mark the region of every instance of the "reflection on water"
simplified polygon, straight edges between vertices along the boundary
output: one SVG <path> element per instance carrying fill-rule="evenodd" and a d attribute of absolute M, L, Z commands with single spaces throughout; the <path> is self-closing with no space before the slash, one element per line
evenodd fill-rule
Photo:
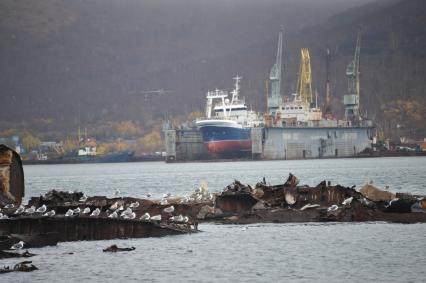
<path fill-rule="evenodd" d="M 40 270 L 27 274 L 21 273 L 0 275 L 2 282 L 58 282 L 84 282 L 89 280 L 155 282 L 286 282 L 340 282 L 344 281 L 421 282 L 426 278 L 426 259 L 424 255 L 426 224 L 350 223 L 302 224 L 256 224 L 244 226 L 204 224 L 200 225 L 202 233 L 160 238 L 61 243 L 57 246 L 31 250 L 40 255 L 31 259 Z M 39 195 L 53 188 L 61 188 L 67 190 L 84 190 L 88 195 L 103 194 L 112 194 L 117 187 L 126 195 L 141 196 L 149 192 L 159 196 L 167 192 L 179 195 L 190 193 L 203 179 L 208 182 L 210 190 L 219 191 L 235 179 L 254 185 L 265 176 L 269 183 L 282 183 L 290 171 L 298 176 L 303 184 L 314 185 L 325 179 L 348 186 L 357 185 L 358 188 L 371 179 L 380 186 L 389 185 L 391 190 L 425 194 L 426 158 L 415 158 L 340 159 L 332 160 L 275 161 L 174 164 L 152 163 L 101 164 L 25 166 L 27 197 Z M 136 251 L 113 254 L 103 253 L 102 249 L 114 243 L 124 246 L 135 246 Z M 1 265 L 15 264 L 18 260 L 1 260 Z"/>

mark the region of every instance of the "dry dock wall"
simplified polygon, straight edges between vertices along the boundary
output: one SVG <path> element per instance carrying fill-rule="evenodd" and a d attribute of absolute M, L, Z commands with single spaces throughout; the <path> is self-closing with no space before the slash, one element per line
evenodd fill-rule
<path fill-rule="evenodd" d="M 198 130 L 194 129 L 178 129 L 176 130 L 166 130 L 165 133 L 166 157 L 166 162 L 184 161 L 199 160 L 208 159 L 208 153 L 207 153 L 203 143 L 201 134 Z"/>
<path fill-rule="evenodd" d="M 264 128 L 264 134 L 262 159 L 293 159 L 316 158 L 347 157 L 354 156 L 366 149 L 371 147 L 374 128 L 370 127 L 346 127 L 342 128 L 334 127 L 327 128 L 319 127 L 299 128 Z"/>
<path fill-rule="evenodd" d="M 255 128 L 251 129 L 252 150 L 251 154 L 253 159 L 297 159 L 347 157 L 355 156 L 367 148 L 371 148 L 372 139 L 374 131 L 374 127 L 308 127 L 304 128 L 300 127 L 295 128 L 287 127 L 273 127 L 271 128 Z M 201 134 L 197 129 L 179 129 L 177 130 L 168 130 L 165 132 L 166 142 L 166 158 L 167 162 L 181 161 L 202 160 L 209 159 L 209 155 L 203 144 Z"/>

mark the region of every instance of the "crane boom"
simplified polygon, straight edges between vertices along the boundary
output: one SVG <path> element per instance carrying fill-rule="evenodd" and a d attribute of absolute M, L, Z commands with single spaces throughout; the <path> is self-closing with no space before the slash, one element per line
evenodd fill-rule
<path fill-rule="evenodd" d="M 281 82 L 282 60 L 282 50 L 283 32 L 281 31 L 279 32 L 276 59 L 275 63 L 271 69 L 269 78 L 271 85 L 271 93 L 268 97 L 267 104 L 268 111 L 270 114 L 274 114 L 278 108 L 282 105 L 281 86 Z"/>
<path fill-rule="evenodd" d="M 348 79 L 348 93 L 344 96 L 345 112 L 345 118 L 350 121 L 355 122 L 357 121 L 360 115 L 359 111 L 360 103 L 359 105 L 360 89 L 360 62 L 361 40 L 361 31 L 359 30 L 357 35 L 357 39 L 356 44 L 353 60 L 349 63 L 346 69 L 346 75 Z"/>
<path fill-rule="evenodd" d="M 299 70 L 299 75 L 297 87 L 297 92 L 299 99 L 305 102 L 311 103 L 313 102 L 312 87 L 312 74 L 311 70 L 309 50 L 306 48 L 302 48 L 301 51 L 301 58 Z"/>

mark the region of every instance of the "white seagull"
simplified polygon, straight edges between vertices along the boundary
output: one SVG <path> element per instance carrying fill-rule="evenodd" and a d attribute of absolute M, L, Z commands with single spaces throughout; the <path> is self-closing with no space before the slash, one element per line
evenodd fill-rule
<path fill-rule="evenodd" d="M 128 208 L 119 215 L 122 217 L 126 215 L 129 216 L 132 212 L 131 208 Z"/>
<path fill-rule="evenodd" d="M 81 211 L 81 210 L 78 206 L 77 208 L 73 210 L 74 215 L 75 214 L 79 214 Z"/>
<path fill-rule="evenodd" d="M 118 216 L 117 212 L 115 210 L 113 213 L 108 216 L 108 218 L 117 218 Z"/>
<path fill-rule="evenodd" d="M 18 207 L 14 214 L 20 214 L 24 212 L 25 211 L 25 207 L 22 205 Z"/>
<path fill-rule="evenodd" d="M 156 215 L 151 217 L 150 216 L 150 220 L 159 221 L 161 221 L 162 218 L 161 215 Z"/>
<path fill-rule="evenodd" d="M 69 217 L 73 215 L 73 210 L 69 209 L 68 210 L 65 214 L 66 217 Z"/>
<path fill-rule="evenodd" d="M 175 216 L 168 218 L 172 221 L 179 222 L 183 222 L 184 218 L 182 215 L 178 215 L 180 216 Z"/>
<path fill-rule="evenodd" d="M 89 211 L 91 211 L 89 207 L 87 207 L 83 210 L 83 214 L 87 214 L 91 212 Z"/>
<path fill-rule="evenodd" d="M 330 206 L 327 210 L 328 212 L 332 212 L 337 210 L 338 208 L 338 206 L 334 204 L 335 205 Z"/>
<path fill-rule="evenodd" d="M 88 198 L 84 193 L 83 195 L 79 200 L 79 202 L 85 202 Z"/>
<path fill-rule="evenodd" d="M 112 210 L 116 210 L 118 207 L 118 202 L 115 202 L 115 203 L 111 205 L 109 209 Z"/>
<path fill-rule="evenodd" d="M 33 214 L 36 210 L 35 206 L 31 206 L 31 207 L 26 209 L 25 212 L 28 214 Z"/>
<path fill-rule="evenodd" d="M 150 214 L 148 213 L 143 214 L 140 218 L 140 220 L 149 220 L 150 218 Z"/>
<path fill-rule="evenodd" d="M 129 207 L 131 208 L 135 208 L 139 207 L 140 203 L 139 205 L 139 202 L 133 202 L 135 203 L 131 203 Z"/>
<path fill-rule="evenodd" d="M 9 219 L 8 215 L 4 214 L 6 215 L 4 215 L 0 213 L 1 215 L 0 219 Z"/>
<path fill-rule="evenodd" d="M 37 208 L 36 212 L 39 213 L 44 213 L 48 210 L 47 209 L 46 205 L 43 204 L 41 207 Z"/>
<path fill-rule="evenodd" d="M 123 218 L 126 219 L 135 219 L 136 215 L 133 211 L 132 213 L 124 215 Z"/>
<path fill-rule="evenodd" d="M 91 214 L 90 216 L 99 216 L 100 212 L 100 209 L 98 208 L 96 208 Z"/>
<path fill-rule="evenodd" d="M 51 217 L 55 215 L 55 211 L 53 210 L 51 210 L 49 211 L 44 214 L 43 215 L 43 216 L 47 216 Z"/>
<path fill-rule="evenodd" d="M 25 243 L 22 241 L 18 241 L 20 242 L 13 244 L 15 245 L 12 245 L 10 249 L 14 250 L 18 250 L 23 248 Z"/>
<path fill-rule="evenodd" d="M 167 205 L 168 203 L 167 199 L 163 199 L 165 198 L 161 199 L 160 204 L 161 205 Z"/>
<path fill-rule="evenodd" d="M 173 210 L 175 210 L 173 204 L 172 206 L 164 208 L 163 211 L 167 213 L 171 213 L 175 211 Z"/>
<path fill-rule="evenodd" d="M 346 199 L 342 202 L 342 205 L 347 206 L 345 205 L 350 205 L 353 199 L 353 197 L 350 197 Z"/>

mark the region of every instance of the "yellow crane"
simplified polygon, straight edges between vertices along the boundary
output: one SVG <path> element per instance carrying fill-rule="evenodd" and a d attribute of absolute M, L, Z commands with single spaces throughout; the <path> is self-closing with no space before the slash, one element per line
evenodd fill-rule
<path fill-rule="evenodd" d="M 311 70 L 309 50 L 306 48 L 302 48 L 301 51 L 301 58 L 299 70 L 299 75 L 297 87 L 297 93 L 299 97 L 299 99 L 303 101 L 308 103 L 312 103 L 313 101 L 312 88 L 312 75 Z"/>

